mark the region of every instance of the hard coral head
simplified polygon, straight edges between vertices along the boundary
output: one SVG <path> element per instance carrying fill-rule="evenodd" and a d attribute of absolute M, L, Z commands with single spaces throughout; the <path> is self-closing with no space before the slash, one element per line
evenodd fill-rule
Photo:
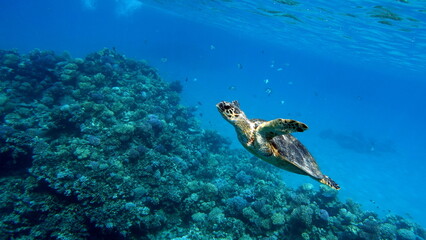
<path fill-rule="evenodd" d="M 231 123 L 236 121 L 240 116 L 244 116 L 244 114 L 241 110 L 238 101 L 234 101 L 230 102 L 222 101 L 223 102 L 219 102 L 216 106 L 218 110 L 225 119 Z"/>

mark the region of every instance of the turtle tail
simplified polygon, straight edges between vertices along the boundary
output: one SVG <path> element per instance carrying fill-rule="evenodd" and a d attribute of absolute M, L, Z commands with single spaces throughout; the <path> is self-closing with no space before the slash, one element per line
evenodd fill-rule
<path fill-rule="evenodd" d="M 318 181 L 334 189 L 339 190 L 340 190 L 340 186 L 334 181 L 330 178 L 328 176 L 324 175 L 324 178 L 323 178 Z"/>

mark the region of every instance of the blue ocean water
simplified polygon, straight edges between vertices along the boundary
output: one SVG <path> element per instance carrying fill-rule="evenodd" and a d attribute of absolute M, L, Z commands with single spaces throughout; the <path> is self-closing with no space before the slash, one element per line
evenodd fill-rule
<path fill-rule="evenodd" d="M 374 210 L 380 214 L 395 213 L 412 218 L 426 227 L 425 159 L 426 128 L 424 124 L 426 117 L 425 107 L 426 99 L 426 6 L 424 1 L 305 1 L 139 1 L 135 0 L 107 1 L 51 1 L 33 2 L 19 0 L 0 2 L 0 48 L 26 52 L 35 48 L 69 52 L 76 58 L 105 47 L 114 47 L 128 57 L 146 60 L 158 69 L 162 77 L 169 81 L 179 80 L 184 85 L 183 104 L 197 107 L 199 120 L 203 127 L 217 130 L 234 141 L 234 147 L 239 147 L 233 128 L 221 118 L 214 107 L 221 100 L 238 100 L 248 117 L 268 119 L 291 118 L 307 123 L 311 130 L 296 135 L 315 156 L 323 171 L 341 185 L 340 199 L 350 198 L 363 204 L 364 209 Z M 283 172 L 283 180 L 292 187 L 311 181 L 306 177 Z"/>

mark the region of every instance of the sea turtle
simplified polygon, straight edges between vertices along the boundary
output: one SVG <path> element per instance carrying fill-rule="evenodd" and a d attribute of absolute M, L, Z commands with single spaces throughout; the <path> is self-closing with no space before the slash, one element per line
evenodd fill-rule
<path fill-rule="evenodd" d="M 230 102 L 222 101 L 216 105 L 218 110 L 224 118 L 234 126 L 236 130 L 238 138 L 242 145 L 250 152 L 261 159 L 282 169 L 295 173 L 309 176 L 318 181 L 335 189 L 340 189 L 339 185 L 330 178 L 322 173 L 319 169 L 318 165 L 315 160 L 303 144 L 292 135 L 293 132 L 303 132 L 308 128 L 307 125 L 298 121 L 289 119 L 277 119 L 269 121 L 258 119 L 253 119 L 249 120 L 241 109 L 237 101 Z"/>

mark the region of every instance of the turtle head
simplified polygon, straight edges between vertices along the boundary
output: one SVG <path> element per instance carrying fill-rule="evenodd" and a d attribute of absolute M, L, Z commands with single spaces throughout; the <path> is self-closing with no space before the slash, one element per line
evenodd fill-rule
<path fill-rule="evenodd" d="M 219 102 L 216 106 L 218 110 L 221 114 L 228 122 L 233 123 L 235 122 L 242 117 L 245 117 L 245 115 L 243 111 L 241 111 L 238 101 L 234 101 L 230 102 L 222 101 L 223 102 Z"/>

